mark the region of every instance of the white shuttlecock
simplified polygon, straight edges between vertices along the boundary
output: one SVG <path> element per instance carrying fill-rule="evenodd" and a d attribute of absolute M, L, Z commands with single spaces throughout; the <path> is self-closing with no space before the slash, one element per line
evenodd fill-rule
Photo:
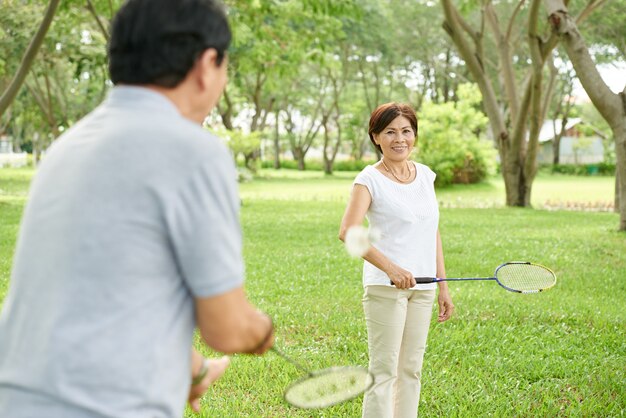
<path fill-rule="evenodd" d="M 353 257 L 363 257 L 367 252 L 371 244 L 380 238 L 380 232 L 374 229 L 369 230 L 365 226 L 357 225 L 349 228 L 346 233 L 345 240 L 345 247 L 348 253 Z"/>
<path fill-rule="evenodd" d="M 378 229 L 374 228 L 370 228 L 369 231 L 368 236 L 371 244 L 373 244 L 377 242 L 381 237 L 381 233 Z"/>

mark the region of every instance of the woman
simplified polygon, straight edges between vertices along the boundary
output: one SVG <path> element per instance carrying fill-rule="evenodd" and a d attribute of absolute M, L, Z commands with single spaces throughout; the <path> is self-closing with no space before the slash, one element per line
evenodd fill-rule
<path fill-rule="evenodd" d="M 446 282 L 416 285 L 414 277 L 445 277 L 444 257 L 438 228 L 439 212 L 434 190 L 435 173 L 424 165 L 409 161 L 417 136 L 417 118 L 414 110 L 406 104 L 388 103 L 380 106 L 372 112 L 369 125 L 369 138 L 384 157 L 376 164 L 365 168 L 355 179 L 351 197 L 343 217 L 340 230 L 340 239 L 344 241 L 347 229 L 362 224 L 366 216 L 372 229 L 378 230 L 380 237 L 364 254 L 363 280 L 364 288 L 363 304 L 368 333 L 369 367 L 375 378 L 375 384 L 365 396 L 363 403 L 363 417 L 382 418 L 416 417 L 419 404 L 421 368 L 436 290 L 438 285 L 439 323 L 448 320 L 455 309 Z"/>

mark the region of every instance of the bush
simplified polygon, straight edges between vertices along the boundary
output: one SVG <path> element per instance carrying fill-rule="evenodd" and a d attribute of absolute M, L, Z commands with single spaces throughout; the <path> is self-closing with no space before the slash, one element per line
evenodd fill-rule
<path fill-rule="evenodd" d="M 437 174 L 436 186 L 444 186 L 454 183 L 477 183 L 494 174 L 496 167 L 496 152 L 491 141 L 480 135 L 485 132 L 488 120 L 477 108 L 480 101 L 480 94 L 475 86 L 466 84 L 459 87 L 459 100 L 456 104 L 450 102 L 441 104 L 425 103 L 420 115 L 418 146 L 419 161 L 427 165 Z"/>
<path fill-rule="evenodd" d="M 377 161 L 373 160 L 335 160 L 333 167 L 333 171 L 361 171 L 365 166 L 373 164 Z M 305 170 L 319 171 L 323 170 L 323 161 L 318 159 L 306 159 L 305 166 Z M 281 168 L 288 169 L 298 169 L 297 162 L 298 161 L 292 160 L 281 159 Z M 261 163 L 262 168 L 274 168 L 274 161 L 266 160 Z"/>
<path fill-rule="evenodd" d="M 368 165 L 372 165 L 377 162 L 374 160 L 343 160 L 339 161 L 335 161 L 333 168 L 336 171 L 360 171 L 364 169 Z"/>
<path fill-rule="evenodd" d="M 615 175 L 616 167 L 614 163 L 606 163 L 585 164 L 559 164 L 555 165 L 548 163 L 540 165 L 539 169 L 541 172 L 545 172 L 553 174 L 561 174 L 585 176 L 596 175 L 602 175 L 611 176 Z"/>
<path fill-rule="evenodd" d="M 614 176 L 616 172 L 616 165 L 617 164 L 613 163 L 602 162 L 597 164 L 598 170 L 597 174 L 610 176 Z"/>

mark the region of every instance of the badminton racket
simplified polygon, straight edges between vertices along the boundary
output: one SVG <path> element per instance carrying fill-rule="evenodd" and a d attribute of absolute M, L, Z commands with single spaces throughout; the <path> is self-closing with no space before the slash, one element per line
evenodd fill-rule
<path fill-rule="evenodd" d="M 500 286 L 509 291 L 519 293 L 538 293 L 552 288 L 556 283 L 556 276 L 554 272 L 546 267 L 535 263 L 515 261 L 502 264 L 496 268 L 493 277 L 468 278 L 442 278 L 420 277 L 415 278 L 416 284 L 422 284 L 449 281 L 481 281 L 492 280 L 497 282 Z"/>
<path fill-rule="evenodd" d="M 350 400 L 367 391 L 374 384 L 374 377 L 366 368 L 355 366 L 333 367 L 315 371 L 310 370 L 276 348 L 272 346 L 271 350 L 307 375 L 288 385 L 284 393 L 284 400 L 297 408 L 310 409 L 324 408 Z"/>

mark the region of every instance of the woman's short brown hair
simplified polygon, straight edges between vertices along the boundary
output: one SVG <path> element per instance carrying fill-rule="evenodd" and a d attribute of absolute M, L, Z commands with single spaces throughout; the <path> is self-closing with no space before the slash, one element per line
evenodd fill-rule
<path fill-rule="evenodd" d="M 379 106 L 372 112 L 370 117 L 368 134 L 373 145 L 382 153 L 382 149 L 374 140 L 373 134 L 378 134 L 384 130 L 393 120 L 400 116 L 402 116 L 408 119 L 414 132 L 416 139 L 417 137 L 418 122 L 415 110 L 410 105 L 396 102 L 390 102 Z"/>

